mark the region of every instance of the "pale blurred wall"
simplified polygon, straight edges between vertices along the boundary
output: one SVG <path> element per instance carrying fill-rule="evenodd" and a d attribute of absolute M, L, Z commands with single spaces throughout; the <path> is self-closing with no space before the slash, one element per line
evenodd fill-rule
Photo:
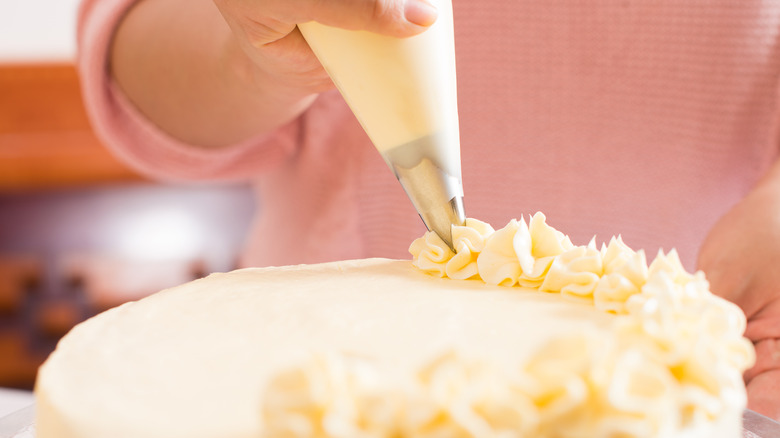
<path fill-rule="evenodd" d="M 0 62 L 11 63 L 24 62 L 68 61 L 73 59 L 75 54 L 75 39 L 76 17 L 79 0 L 0 0 Z"/>

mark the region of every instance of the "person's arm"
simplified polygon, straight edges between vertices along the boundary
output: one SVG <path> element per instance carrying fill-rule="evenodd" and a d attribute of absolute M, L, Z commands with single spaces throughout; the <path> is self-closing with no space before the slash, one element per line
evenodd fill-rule
<path fill-rule="evenodd" d="M 294 23 L 315 20 L 331 25 L 353 29 L 364 29 L 397 36 L 408 36 L 420 32 L 435 20 L 435 11 L 427 9 L 424 0 L 346 0 L 323 2 L 316 0 L 142 0 L 128 12 L 116 32 L 112 48 L 110 70 L 122 91 L 143 114 L 165 132 L 182 141 L 204 147 L 218 147 L 234 143 L 272 130 L 293 119 L 306 109 L 318 93 L 334 86 L 297 29 Z"/>
<path fill-rule="evenodd" d="M 700 252 L 698 265 L 706 274 L 714 292 L 741 306 L 748 318 L 746 336 L 755 343 L 757 355 L 757 365 L 746 373 L 745 378 L 748 388 L 749 408 L 780 421 L 780 160 L 778 160 L 758 185 L 738 204 L 723 217 L 710 232 Z"/>

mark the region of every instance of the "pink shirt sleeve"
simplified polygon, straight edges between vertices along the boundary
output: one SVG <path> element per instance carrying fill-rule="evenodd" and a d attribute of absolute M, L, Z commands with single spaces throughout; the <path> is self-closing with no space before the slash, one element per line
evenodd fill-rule
<path fill-rule="evenodd" d="M 115 30 L 125 13 L 138 0 L 83 0 L 79 11 L 77 67 L 80 73 L 83 98 L 95 132 L 105 145 L 119 158 L 143 174 L 158 180 L 173 181 L 206 180 L 232 181 L 250 179 L 285 159 L 297 149 L 298 121 L 293 121 L 274 132 L 217 150 L 200 148 L 178 141 L 160 130 L 134 107 L 113 81 L 109 73 L 108 63 L 111 41 Z"/>

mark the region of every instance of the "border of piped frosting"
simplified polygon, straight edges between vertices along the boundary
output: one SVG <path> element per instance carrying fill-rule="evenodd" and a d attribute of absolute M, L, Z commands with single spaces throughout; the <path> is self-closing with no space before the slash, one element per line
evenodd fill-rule
<path fill-rule="evenodd" d="M 452 228 L 454 252 L 432 231 L 412 243 L 413 264 L 428 274 L 460 280 L 474 280 L 507 287 L 520 286 L 593 304 L 596 309 L 615 314 L 611 329 L 614 335 L 606 339 L 586 332 L 552 339 L 526 363 L 518 365 L 511 374 L 480 358 L 460 356 L 457 351 L 443 352 L 414 375 L 400 376 L 370 360 L 337 353 L 313 356 L 309 362 L 280 372 L 271 381 L 263 396 L 264 436 L 335 437 L 517 437 L 616 436 L 649 437 L 673 436 L 708 437 L 725 422 L 737 427 L 747 400 L 741 374 L 755 361 L 753 345 L 743 337 L 746 321 L 743 312 L 735 305 L 712 294 L 703 273 L 686 273 L 675 251 L 660 253 L 648 266 L 644 252 L 631 250 L 618 236 L 598 249 L 594 241 L 585 246 L 574 246 L 568 237 L 548 225 L 542 212 L 529 219 L 512 220 L 500 231 L 474 218 Z"/>

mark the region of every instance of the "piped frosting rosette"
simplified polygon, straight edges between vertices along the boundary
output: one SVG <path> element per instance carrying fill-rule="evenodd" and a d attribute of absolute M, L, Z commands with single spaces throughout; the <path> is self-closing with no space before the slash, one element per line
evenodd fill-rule
<path fill-rule="evenodd" d="M 548 225 L 544 215 L 538 212 L 528 220 L 512 220 L 499 231 L 480 221 L 468 218 L 464 226 L 453 226 L 454 253 L 435 233 L 428 232 L 410 245 L 414 265 L 432 275 L 510 287 L 521 286 L 591 304 L 598 310 L 615 314 L 612 327 L 614 335 L 606 338 L 585 332 L 553 339 L 511 372 L 483 359 L 446 351 L 412 376 L 401 375 L 367 359 L 336 353 L 315 356 L 308 362 L 278 374 L 266 389 L 263 413 L 267 437 L 405 437 L 436 438 L 453 437 L 619 437 L 707 436 L 721 417 L 739 416 L 747 401 L 741 374 L 755 362 L 753 346 L 743 335 L 747 319 L 737 306 L 711 293 L 703 273 L 686 273 L 675 251 L 660 254 L 648 265 L 643 251 L 634 251 L 617 236 L 598 248 L 593 240 L 586 246 L 574 246 L 568 237 Z"/>

